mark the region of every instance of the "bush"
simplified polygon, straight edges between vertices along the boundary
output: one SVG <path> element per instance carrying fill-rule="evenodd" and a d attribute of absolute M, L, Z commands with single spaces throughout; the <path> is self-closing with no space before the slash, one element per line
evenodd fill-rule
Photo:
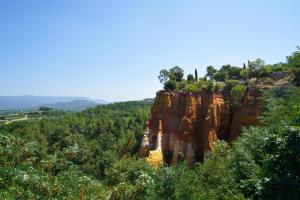
<path fill-rule="evenodd" d="M 263 77 L 270 77 L 270 76 L 272 72 L 272 68 L 269 66 L 264 66 L 260 68 L 258 73 L 258 77 L 262 78 Z"/>
<path fill-rule="evenodd" d="M 207 88 L 207 79 L 205 78 L 200 78 L 198 82 L 196 83 L 199 88 L 206 90 Z"/>
<path fill-rule="evenodd" d="M 293 52 L 292 55 L 287 57 L 287 62 L 289 67 L 296 68 L 298 68 L 299 70 L 300 66 L 300 47 L 297 46 L 297 51 Z"/>
<path fill-rule="evenodd" d="M 242 83 L 238 80 L 230 80 L 232 79 L 228 80 L 225 82 L 225 89 L 224 87 L 225 90 L 230 92 L 234 86 L 240 85 Z"/>
<path fill-rule="evenodd" d="M 240 72 L 240 77 L 244 79 L 245 80 L 249 79 L 250 73 L 249 69 L 242 69 Z"/>
<path fill-rule="evenodd" d="M 296 86 L 300 86 L 300 70 L 299 70 L 297 71 L 296 71 L 294 80 L 293 81 Z"/>
<path fill-rule="evenodd" d="M 249 73 L 250 77 L 251 78 L 257 77 L 259 76 L 259 72 L 261 68 L 265 66 L 265 61 L 259 58 L 253 61 L 249 62 L 249 67 L 248 65 L 249 69 L 248 67 L 250 74 Z"/>
<path fill-rule="evenodd" d="M 242 68 L 237 67 L 233 66 L 231 66 L 228 70 L 228 78 L 231 79 L 237 79 L 239 80 L 241 78 L 240 73 L 242 69 Z"/>
<path fill-rule="evenodd" d="M 184 91 L 187 92 L 195 93 L 201 91 L 201 87 L 199 87 L 199 84 L 193 82 L 193 83 L 188 84 L 186 87 Z"/>
<path fill-rule="evenodd" d="M 207 91 L 212 92 L 214 91 L 215 87 L 215 81 L 213 80 L 214 81 L 210 80 L 207 82 Z"/>
<path fill-rule="evenodd" d="M 171 80 L 170 80 L 166 82 L 165 82 L 164 86 L 164 90 L 168 91 L 172 91 L 176 90 L 176 82 Z"/>
<path fill-rule="evenodd" d="M 281 65 L 275 65 L 272 67 L 272 71 L 275 72 L 279 72 L 284 71 L 284 67 Z"/>
<path fill-rule="evenodd" d="M 215 84 L 214 91 L 217 92 L 221 91 L 225 86 L 225 83 L 221 82 L 216 82 Z"/>
<path fill-rule="evenodd" d="M 176 83 L 176 90 L 179 91 L 185 91 L 186 86 L 187 88 L 187 83 L 184 79 L 183 81 L 179 82 Z"/>
<path fill-rule="evenodd" d="M 188 74 L 187 78 L 187 82 L 191 82 L 195 81 L 195 79 L 193 75 L 192 74 Z"/>
<path fill-rule="evenodd" d="M 233 87 L 232 87 L 230 95 L 231 95 L 231 105 L 234 109 L 235 108 L 239 107 L 244 97 L 245 90 L 245 86 L 243 85 L 237 85 Z"/>

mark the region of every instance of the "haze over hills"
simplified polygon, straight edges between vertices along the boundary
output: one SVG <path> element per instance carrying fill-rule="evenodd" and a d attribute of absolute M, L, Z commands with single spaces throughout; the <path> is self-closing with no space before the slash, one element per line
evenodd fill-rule
<path fill-rule="evenodd" d="M 45 96 L 41 96 L 26 95 L 22 96 L 0 96 L 0 111 L 7 110 L 11 110 L 15 111 L 20 110 L 28 110 L 37 109 L 41 106 L 46 106 L 57 109 L 68 110 L 81 110 L 86 108 L 95 106 L 99 104 L 105 104 L 109 103 L 108 101 L 96 99 L 92 99 L 85 97 L 65 97 Z"/>
<path fill-rule="evenodd" d="M 97 103 L 93 101 L 81 100 L 73 100 L 75 101 L 67 102 L 60 102 L 53 104 L 47 104 L 43 105 L 43 106 L 51 108 L 58 110 L 67 111 L 80 111 L 84 110 L 88 108 L 94 107 L 98 105 L 105 104 L 103 103 Z"/>

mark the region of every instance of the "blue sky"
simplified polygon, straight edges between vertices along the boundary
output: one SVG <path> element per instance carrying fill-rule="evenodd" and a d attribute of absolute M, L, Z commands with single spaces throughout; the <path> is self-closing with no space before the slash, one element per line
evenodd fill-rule
<path fill-rule="evenodd" d="M 186 73 L 193 73 L 195 66 L 201 75 L 205 74 L 206 65 L 219 67 L 223 64 L 231 64 L 241 66 L 243 62 L 257 58 L 262 58 L 268 63 L 274 63 L 284 61 L 286 56 L 296 50 L 296 46 L 300 44 L 300 0 L 271 0 L 267 1 L 257 0 L 246 1 L 236 0 L 163 0 L 111 0 L 107 1 L 97 0 L 0 0 L 0 95 L 19 95 L 84 96 L 115 101 L 119 101 L 141 99 L 155 96 L 155 92 L 162 87 L 157 78 L 160 69 L 172 67 L 176 65 L 183 67 Z"/>

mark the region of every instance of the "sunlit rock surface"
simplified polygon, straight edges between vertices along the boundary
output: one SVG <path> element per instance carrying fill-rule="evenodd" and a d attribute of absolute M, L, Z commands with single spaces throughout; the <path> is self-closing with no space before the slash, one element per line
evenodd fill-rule
<path fill-rule="evenodd" d="M 167 92 L 162 91 L 158 92 L 153 106 L 151 111 L 151 115 L 146 128 L 141 146 L 139 155 L 146 158 L 149 163 L 157 167 L 161 166 L 165 162 L 171 164 L 177 163 L 185 159 L 189 165 L 193 165 L 197 161 L 203 161 L 205 152 L 214 148 L 214 142 L 218 139 L 222 139 L 230 142 L 240 136 L 241 128 L 251 125 L 255 125 L 259 124 L 258 118 L 260 114 L 259 92 L 254 88 L 248 88 L 240 107 L 236 109 L 230 108 L 229 101 L 229 96 L 223 93 L 189 93 Z"/>

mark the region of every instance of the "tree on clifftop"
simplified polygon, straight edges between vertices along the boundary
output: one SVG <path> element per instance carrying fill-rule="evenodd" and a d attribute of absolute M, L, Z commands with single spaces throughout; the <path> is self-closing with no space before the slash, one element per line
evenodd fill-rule
<path fill-rule="evenodd" d="M 161 83 L 165 83 L 170 80 L 172 81 L 181 82 L 183 78 L 184 74 L 184 70 L 181 68 L 177 66 L 174 67 L 169 69 L 170 70 L 163 69 L 161 70 L 159 75 L 158 78 Z"/>
<path fill-rule="evenodd" d="M 181 68 L 177 66 L 174 67 L 169 70 L 170 81 L 171 80 L 173 80 L 177 82 L 181 82 L 181 81 L 183 78 L 184 74 L 184 70 Z"/>
<path fill-rule="evenodd" d="M 195 80 L 198 81 L 198 73 L 196 68 L 195 71 Z"/>
<path fill-rule="evenodd" d="M 287 62 L 290 67 L 297 68 L 299 69 L 300 67 L 300 48 L 298 45 L 297 47 L 297 51 L 293 52 L 292 55 L 287 57 Z"/>
<path fill-rule="evenodd" d="M 169 71 L 165 69 L 162 69 L 160 72 L 159 76 L 158 77 L 159 81 L 162 83 L 164 83 L 168 81 L 169 79 Z"/>
<path fill-rule="evenodd" d="M 188 82 L 192 82 L 196 80 L 195 79 L 193 75 L 192 74 L 188 74 L 187 79 Z"/>
<path fill-rule="evenodd" d="M 212 76 L 218 71 L 212 66 L 208 66 L 207 68 L 207 72 L 206 76 L 210 78 L 214 77 Z"/>

